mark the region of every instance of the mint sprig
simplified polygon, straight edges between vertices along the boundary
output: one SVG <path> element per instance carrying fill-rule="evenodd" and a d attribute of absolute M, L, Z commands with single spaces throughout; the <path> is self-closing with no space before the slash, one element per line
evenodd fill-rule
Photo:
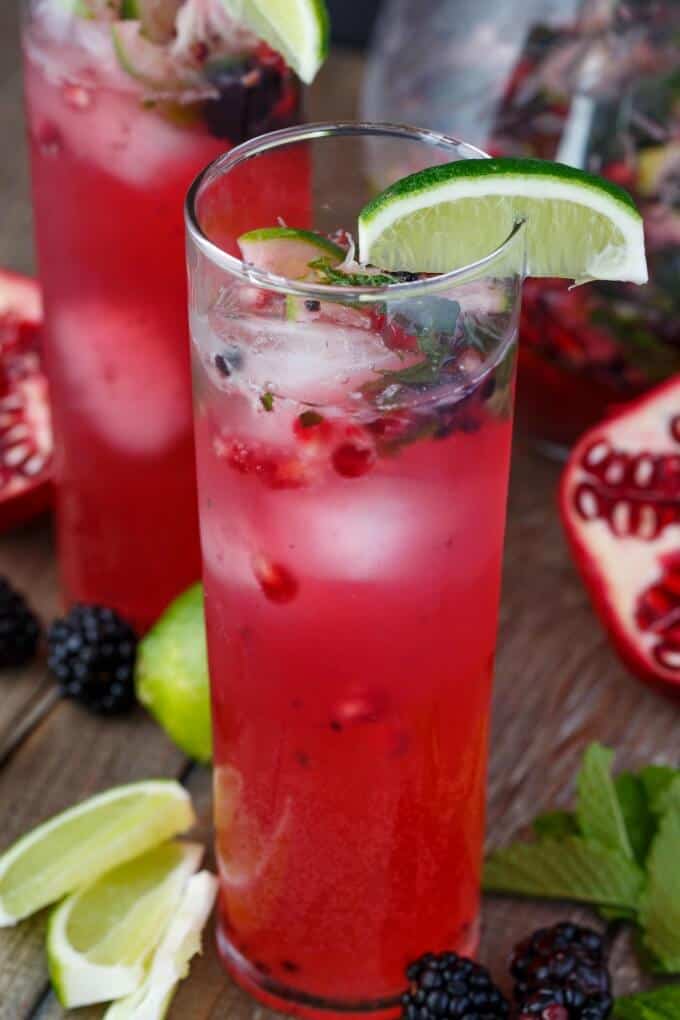
<path fill-rule="evenodd" d="M 654 955 L 654 970 L 667 973 L 680 973 L 680 803 L 672 802 L 662 819 L 650 851 L 648 862 L 648 880 L 640 908 L 639 919 L 643 929 L 643 945 Z"/>
<path fill-rule="evenodd" d="M 596 906 L 603 918 L 628 920 L 638 926 L 642 964 L 658 972 L 680 973 L 680 770 L 666 766 L 649 765 L 637 772 L 624 772 L 612 778 L 613 751 L 594 743 L 587 748 L 577 778 L 577 801 L 574 811 L 553 811 L 538 815 L 533 824 L 536 841 L 529 843 L 515 843 L 490 855 L 485 863 L 484 888 L 491 892 L 543 898 L 573 900 Z M 680 1009 L 674 1017 L 680 1020 Z"/>
<path fill-rule="evenodd" d="M 614 752 L 594 742 L 586 750 L 577 779 L 578 796 L 577 813 L 578 828 L 586 839 L 599 844 L 632 860 L 633 854 L 620 804 L 611 774 Z"/>
<path fill-rule="evenodd" d="M 613 1017 L 617 1020 L 678 1020 L 680 1016 L 680 985 L 668 985 L 651 991 L 618 998 L 614 1003 Z"/>
<path fill-rule="evenodd" d="M 636 914 L 644 881 L 643 872 L 624 855 L 581 837 L 569 835 L 558 838 L 544 838 L 532 844 L 516 843 L 487 857 L 484 870 L 484 886 L 487 891 L 504 892 L 511 891 L 520 895 L 553 899 L 574 899 L 595 905 L 604 905 L 625 917 Z"/>

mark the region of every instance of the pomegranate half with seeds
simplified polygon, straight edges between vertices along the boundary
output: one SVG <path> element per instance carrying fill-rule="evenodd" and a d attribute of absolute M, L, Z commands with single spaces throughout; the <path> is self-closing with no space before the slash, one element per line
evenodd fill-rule
<path fill-rule="evenodd" d="M 572 452 L 561 482 L 560 504 L 567 535 L 577 563 L 596 608 L 625 664 L 644 681 L 680 696 L 680 374 L 590 430 Z"/>
<path fill-rule="evenodd" d="M 49 412 L 47 382 L 40 361 L 39 332 L 42 321 L 42 304 L 39 286 L 34 280 L 0 269 L 0 531 L 13 526 L 47 509 L 52 499 L 51 464 L 53 443 Z"/>

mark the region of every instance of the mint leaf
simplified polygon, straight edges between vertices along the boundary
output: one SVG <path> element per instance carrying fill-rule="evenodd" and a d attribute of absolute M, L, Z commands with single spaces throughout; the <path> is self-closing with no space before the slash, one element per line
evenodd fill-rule
<path fill-rule="evenodd" d="M 533 828 L 536 835 L 539 839 L 552 837 L 557 838 L 570 835 L 578 835 L 579 831 L 575 816 L 572 812 L 558 810 L 550 812 L 545 812 L 537 816 L 533 822 Z"/>
<path fill-rule="evenodd" d="M 556 899 L 574 900 L 617 908 L 626 916 L 636 910 L 644 880 L 643 873 L 632 861 L 622 854 L 576 836 L 567 836 L 559 839 L 547 838 L 532 844 L 517 843 L 492 853 L 485 862 L 483 884 L 486 891 Z"/>
<path fill-rule="evenodd" d="M 642 769 L 638 774 L 640 780 L 644 786 L 648 803 L 652 813 L 659 815 L 664 814 L 664 798 L 670 787 L 676 779 L 680 778 L 680 770 L 670 766 L 660 765 L 651 765 Z"/>
<path fill-rule="evenodd" d="M 577 816 L 579 827 L 584 837 L 620 854 L 629 859 L 633 859 L 633 853 L 616 790 L 611 774 L 614 752 L 597 743 L 593 743 L 586 749 L 577 778 L 578 797 Z"/>
<path fill-rule="evenodd" d="M 616 1020 L 677 1020 L 680 1016 L 680 985 L 669 985 L 651 991 L 620 998 L 615 1001 L 613 1016 Z"/>
<path fill-rule="evenodd" d="M 351 287 L 380 287 L 399 282 L 399 277 L 385 273 L 350 273 L 337 268 L 334 260 L 328 257 L 321 257 L 308 262 L 309 267 L 317 271 L 321 278 L 319 282 L 327 284 Z"/>
<path fill-rule="evenodd" d="M 650 808 L 644 784 L 639 776 L 630 772 L 623 772 L 618 775 L 614 782 L 616 793 L 630 844 L 636 860 L 642 865 L 645 861 L 652 841 L 657 829 L 657 820 Z"/>
<path fill-rule="evenodd" d="M 640 921 L 644 929 L 643 943 L 658 961 L 655 969 L 667 973 L 680 973 L 680 800 L 671 805 L 661 820 L 658 832 L 652 844 L 647 863 L 648 882 L 641 900 Z"/>

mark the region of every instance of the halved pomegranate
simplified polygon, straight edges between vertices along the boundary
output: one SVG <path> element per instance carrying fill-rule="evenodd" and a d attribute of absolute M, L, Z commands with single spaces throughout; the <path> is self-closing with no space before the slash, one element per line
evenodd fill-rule
<path fill-rule="evenodd" d="M 36 281 L 0 269 L 0 530 L 5 530 L 43 511 L 50 505 L 52 496 L 51 463 L 53 445 L 49 411 L 47 383 L 40 361 L 39 332 L 42 321 L 42 306 L 40 288 Z"/>
<path fill-rule="evenodd" d="M 560 506 L 566 532 L 577 563 L 596 608 L 625 664 L 644 681 L 680 696 L 680 374 L 605 420 L 585 435 L 572 452 L 561 481 Z"/>

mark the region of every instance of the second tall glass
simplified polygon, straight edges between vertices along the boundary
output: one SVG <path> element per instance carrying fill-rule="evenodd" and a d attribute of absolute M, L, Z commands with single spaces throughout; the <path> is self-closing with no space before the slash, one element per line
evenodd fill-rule
<path fill-rule="evenodd" d="M 191 180 L 204 164 L 243 138 L 296 120 L 300 89 L 281 59 L 236 25 L 220 42 L 221 51 L 191 71 L 191 86 L 181 86 L 172 76 L 187 72 L 185 64 L 172 65 L 177 41 L 152 47 L 133 20 L 113 20 L 115 4 L 102 4 L 99 20 L 78 15 L 78 6 L 46 0 L 27 1 L 24 34 L 27 108 L 31 146 L 37 245 L 46 310 L 46 356 L 56 440 L 57 527 L 61 578 L 66 601 L 98 602 L 120 611 L 141 628 L 151 623 L 173 596 L 198 577 L 200 569 L 186 319 L 186 293 L 182 203 Z M 287 194 L 291 207 L 308 199 L 303 169 L 289 167 Z M 266 194 L 250 195 L 254 207 L 266 208 Z M 148 67 L 150 51 L 159 66 Z"/>
<path fill-rule="evenodd" d="M 196 440 L 214 731 L 215 811 L 220 885 L 219 946 L 235 978 L 263 1001 L 299 1015 L 394 1008 L 409 962 L 427 950 L 476 951 L 488 733 L 511 432 L 515 347 L 521 280 L 523 234 L 521 226 L 483 262 L 440 277 L 371 287 L 312 283 L 271 275 L 235 258 L 228 224 L 247 216 L 249 229 L 278 226 L 247 205 L 248 190 L 280 179 L 286 160 L 303 158 L 312 169 L 314 202 L 304 219 L 281 214 L 288 227 L 311 228 L 348 242 L 360 209 L 374 191 L 375 167 L 386 184 L 409 168 L 479 156 L 477 150 L 427 132 L 376 125 L 316 125 L 248 142 L 211 166 L 191 189 L 188 212 Z"/>

